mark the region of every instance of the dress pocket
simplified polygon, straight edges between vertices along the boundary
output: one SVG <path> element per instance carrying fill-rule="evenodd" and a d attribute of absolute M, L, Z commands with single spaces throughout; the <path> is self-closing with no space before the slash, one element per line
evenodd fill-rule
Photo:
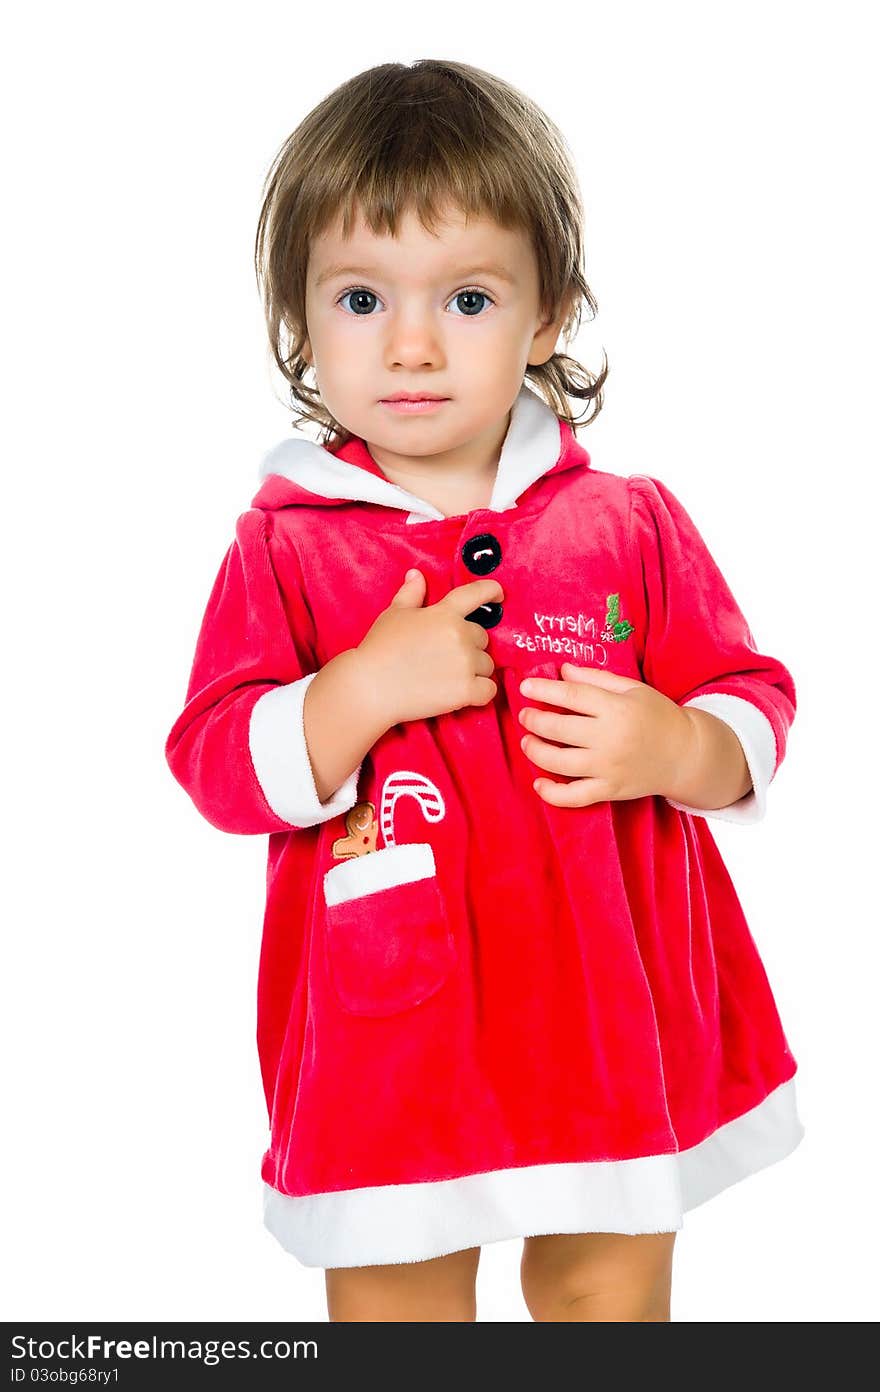
<path fill-rule="evenodd" d="M 423 1003 L 444 984 L 456 962 L 456 953 L 443 896 L 438 883 L 432 847 L 425 842 L 395 845 L 345 860 L 327 871 L 323 879 L 326 914 L 325 946 L 328 974 L 338 1000 L 349 1013 L 378 1016 L 396 1013 Z"/>

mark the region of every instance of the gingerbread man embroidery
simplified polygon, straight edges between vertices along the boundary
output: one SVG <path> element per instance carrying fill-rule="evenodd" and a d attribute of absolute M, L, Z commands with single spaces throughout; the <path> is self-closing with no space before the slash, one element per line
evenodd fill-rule
<path fill-rule="evenodd" d="M 331 848 L 333 857 L 343 859 L 355 857 L 375 851 L 378 829 L 378 824 L 375 817 L 375 806 L 370 802 L 358 802 L 346 815 L 346 827 L 347 835 L 336 839 Z"/>

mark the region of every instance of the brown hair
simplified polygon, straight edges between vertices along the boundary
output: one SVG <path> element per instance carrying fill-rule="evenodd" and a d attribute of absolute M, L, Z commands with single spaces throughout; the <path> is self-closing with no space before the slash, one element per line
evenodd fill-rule
<path fill-rule="evenodd" d="M 516 88 L 487 72 L 459 62 L 423 58 L 411 64 L 385 63 L 361 72 L 330 92 L 301 122 L 280 148 L 265 179 L 255 247 L 255 264 L 273 357 L 288 383 L 296 421 L 313 421 L 324 427 L 321 442 L 334 449 L 352 438 L 303 379 L 310 366 L 301 355 L 307 336 L 305 308 L 306 274 L 310 242 L 342 212 L 344 236 L 349 234 L 358 207 L 374 234 L 395 234 L 399 218 L 413 207 L 429 232 L 450 202 L 467 215 L 487 215 L 506 228 L 520 228 L 530 235 L 538 266 L 542 313 L 553 317 L 571 297 L 562 332 L 567 343 L 580 325 L 584 303 L 594 319 L 598 306 L 583 274 L 583 208 L 576 174 L 563 135 L 538 106 Z M 542 365 L 527 365 L 526 374 L 558 416 L 575 428 L 598 415 L 609 364 L 596 377 L 569 355 L 556 352 Z M 592 415 L 574 418 L 568 396 L 592 404 Z"/>

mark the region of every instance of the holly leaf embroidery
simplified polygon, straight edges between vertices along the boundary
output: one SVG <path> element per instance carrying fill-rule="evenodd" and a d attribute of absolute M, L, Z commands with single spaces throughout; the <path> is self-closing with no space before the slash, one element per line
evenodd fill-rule
<path fill-rule="evenodd" d="M 634 630 L 634 626 L 627 620 L 620 620 L 620 597 L 618 592 L 607 596 L 606 601 L 606 634 L 616 642 L 624 641 Z"/>

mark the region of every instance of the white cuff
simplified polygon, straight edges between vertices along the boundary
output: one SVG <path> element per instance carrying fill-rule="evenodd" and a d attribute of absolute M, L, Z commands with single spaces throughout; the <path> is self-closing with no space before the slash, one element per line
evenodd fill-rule
<path fill-rule="evenodd" d="M 362 762 L 325 802 L 319 802 L 306 742 L 303 715 L 305 692 L 318 672 L 313 672 L 288 684 L 277 686 L 264 693 L 253 705 L 249 727 L 249 749 L 255 773 L 267 802 L 275 815 L 299 829 L 319 824 L 351 809 L 357 801 L 357 786 Z"/>
<path fill-rule="evenodd" d="M 740 741 L 752 780 L 753 786 L 750 792 L 725 807 L 716 809 L 702 809 L 677 802 L 669 798 L 665 799 L 671 806 L 696 815 L 741 823 L 755 823 L 765 816 L 767 789 L 776 769 L 777 755 L 775 734 L 769 720 L 760 709 L 747 699 L 727 693 L 715 692 L 695 696 L 683 705 L 697 707 L 721 719 L 733 729 Z"/>

